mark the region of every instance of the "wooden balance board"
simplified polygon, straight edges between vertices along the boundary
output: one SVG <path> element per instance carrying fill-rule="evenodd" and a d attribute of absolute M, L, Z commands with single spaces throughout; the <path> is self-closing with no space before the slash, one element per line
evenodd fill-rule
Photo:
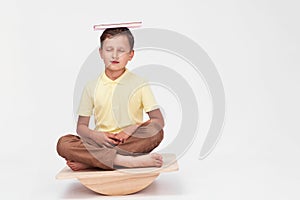
<path fill-rule="evenodd" d="M 55 179 L 69 179 L 76 178 L 85 186 L 91 190 L 98 193 L 106 195 L 125 195 L 134 193 L 138 192 L 142 190 L 151 184 L 161 173 L 165 172 L 178 171 L 178 166 L 175 154 L 162 154 L 164 163 L 162 167 L 158 168 L 151 167 L 149 168 L 125 168 L 119 169 L 112 171 L 106 171 L 97 169 L 93 169 L 78 171 L 73 171 L 68 167 L 63 168 L 57 175 Z"/>

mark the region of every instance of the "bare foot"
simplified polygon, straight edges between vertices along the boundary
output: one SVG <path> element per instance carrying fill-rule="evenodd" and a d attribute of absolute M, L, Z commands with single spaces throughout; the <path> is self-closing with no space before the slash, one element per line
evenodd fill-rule
<path fill-rule="evenodd" d="M 83 163 L 73 161 L 67 160 L 66 164 L 74 171 L 84 170 L 85 169 L 92 168 L 92 167 Z"/>
<path fill-rule="evenodd" d="M 132 168 L 139 167 L 161 167 L 163 163 L 162 157 L 160 154 L 154 153 L 149 154 L 140 156 L 133 157 L 135 156 L 125 156 L 117 154 L 117 155 L 114 161 L 114 164 L 120 166 Z"/>

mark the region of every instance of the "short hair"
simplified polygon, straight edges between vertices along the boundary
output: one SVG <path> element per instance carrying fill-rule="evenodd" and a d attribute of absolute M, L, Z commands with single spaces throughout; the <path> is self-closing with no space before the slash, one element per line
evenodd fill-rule
<path fill-rule="evenodd" d="M 125 35 L 128 39 L 130 46 L 130 50 L 133 50 L 134 42 L 134 38 L 130 30 L 126 27 L 118 27 L 114 28 L 109 28 L 105 29 L 100 37 L 100 48 L 102 48 L 103 42 L 105 39 L 115 37 L 113 36 L 120 35 Z"/>

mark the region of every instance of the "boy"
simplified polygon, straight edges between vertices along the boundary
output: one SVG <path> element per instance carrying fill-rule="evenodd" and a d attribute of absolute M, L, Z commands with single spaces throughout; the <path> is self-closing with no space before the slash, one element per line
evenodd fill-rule
<path fill-rule="evenodd" d="M 105 66 L 105 71 L 100 75 L 98 79 L 87 84 L 84 90 L 78 111 L 79 116 L 77 126 L 77 132 L 79 136 L 71 135 L 67 135 L 60 138 L 57 145 L 57 150 L 58 154 L 67 160 L 67 165 L 74 171 L 95 167 L 107 170 L 113 170 L 116 166 L 129 167 L 161 167 L 163 163 L 161 154 L 155 153 L 148 154 L 161 143 L 163 136 L 163 132 L 164 122 L 163 117 L 154 98 L 149 85 L 141 78 L 126 69 L 126 64 L 134 57 L 134 39 L 128 28 L 124 27 L 112 28 L 104 30 L 100 38 L 101 45 L 99 49 L 100 56 L 104 62 Z M 94 114 L 95 122 L 95 130 L 88 129 L 89 122 L 91 114 Z M 143 110 L 147 113 L 150 119 L 143 124 Z"/>

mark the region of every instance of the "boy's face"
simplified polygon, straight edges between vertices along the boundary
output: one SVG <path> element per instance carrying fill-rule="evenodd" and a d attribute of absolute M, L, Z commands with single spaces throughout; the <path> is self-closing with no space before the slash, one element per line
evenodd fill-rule
<path fill-rule="evenodd" d="M 124 69 L 129 61 L 131 60 L 134 54 L 134 50 L 130 50 L 130 45 L 128 39 L 125 35 L 117 35 L 111 38 L 108 38 L 103 41 L 102 48 L 99 49 L 101 58 L 103 59 L 106 68 L 113 71 Z"/>

